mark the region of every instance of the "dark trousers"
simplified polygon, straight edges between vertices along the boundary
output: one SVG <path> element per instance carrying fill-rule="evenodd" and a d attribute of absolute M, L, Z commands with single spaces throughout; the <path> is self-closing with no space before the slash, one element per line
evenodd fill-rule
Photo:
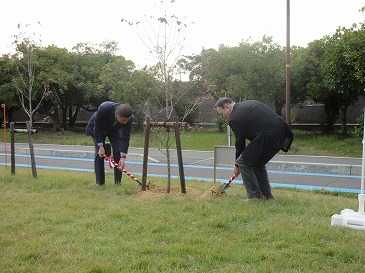
<path fill-rule="evenodd" d="M 95 149 L 94 170 L 96 178 L 96 183 L 100 185 L 106 184 L 105 183 L 105 159 L 101 157 L 98 155 L 99 147 L 96 142 L 94 137 L 93 137 Z M 111 144 L 113 152 L 113 157 L 115 162 L 118 163 L 120 159 L 119 144 L 121 140 L 119 136 L 117 135 L 109 134 L 104 136 L 103 144 L 105 144 L 105 140 L 107 135 Z M 115 184 L 120 184 L 122 179 L 122 172 L 116 167 L 114 167 L 114 180 Z"/>
<path fill-rule="evenodd" d="M 242 153 L 236 160 L 236 164 L 238 167 L 246 189 L 249 198 L 260 197 L 272 197 L 271 188 L 267 172 L 265 165 L 279 152 L 280 148 L 278 148 L 271 144 L 266 134 L 262 134 L 261 136 L 253 141 L 249 144 L 247 146 Z"/>
<path fill-rule="evenodd" d="M 246 165 L 243 161 L 237 160 L 236 163 L 238 166 L 247 192 L 248 198 L 261 197 L 261 196 L 270 197 L 272 196 L 271 189 L 268 176 L 267 171 L 265 166 L 255 167 L 250 166 Z"/>

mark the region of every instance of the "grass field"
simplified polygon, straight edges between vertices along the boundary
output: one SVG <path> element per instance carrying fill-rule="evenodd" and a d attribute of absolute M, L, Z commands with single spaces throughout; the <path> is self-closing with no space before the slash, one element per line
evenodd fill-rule
<path fill-rule="evenodd" d="M 135 181 L 125 178 L 121 187 L 109 184 L 102 187 L 94 185 L 94 173 L 86 173 L 38 169 L 38 178 L 33 180 L 30 168 L 17 168 L 17 175 L 11 175 L 10 171 L 0 166 L 0 217 L 0 272 L 106 272 L 287 272 L 363 272 L 365 268 L 365 258 L 363 251 L 364 231 L 335 227 L 331 227 L 331 216 L 346 208 L 357 210 L 358 205 L 357 194 L 338 194 L 321 191 L 305 191 L 274 188 L 275 200 L 260 202 L 244 203 L 240 200 L 246 195 L 242 185 L 233 185 L 226 198 L 211 198 L 208 194 L 212 184 L 200 181 L 187 181 L 188 192 L 184 197 L 174 191 L 169 195 L 159 192 L 138 192 Z M 340 138 L 336 135 L 326 135 L 316 132 L 296 131 L 292 150 L 299 154 L 361 157 L 362 141 L 356 137 Z M 227 145 L 227 135 L 213 130 L 202 132 L 183 132 L 182 137 L 182 149 L 212 150 L 215 145 Z M 46 130 L 42 130 L 34 136 L 34 143 L 44 143 L 92 145 L 91 138 L 85 136 L 82 131 L 56 133 Z M 131 147 L 143 147 L 144 141 L 143 132 L 132 132 Z M 155 182 L 163 192 L 166 182 L 162 178 L 156 178 Z M 27 142 L 26 135 L 17 133 L 15 142 Z M 157 138 L 153 135 L 150 147 L 158 147 Z M 174 189 L 178 188 L 178 180 L 173 180 Z"/>
<path fill-rule="evenodd" d="M 357 207 L 357 197 L 350 194 L 334 194 L 273 188 L 276 200 L 242 203 L 243 191 L 242 185 L 233 185 L 225 198 L 212 198 L 203 194 L 213 185 L 199 181 L 189 181 L 187 196 L 144 193 L 138 192 L 132 179 L 123 180 L 122 186 L 108 185 L 101 187 L 93 184 L 93 174 L 61 171 L 41 170 L 38 174 L 38 179 L 33 179 L 29 170 L 19 168 L 16 175 L 11 175 L 0 166 L 0 194 L 1 198 L 0 215 L 0 272 L 25 273 L 60 272 L 233 272 L 363 272 L 365 268 L 365 258 L 363 251 L 364 231 L 330 226 L 331 215 L 344 209 Z M 155 184 L 161 189 L 165 183 L 156 179 Z"/>

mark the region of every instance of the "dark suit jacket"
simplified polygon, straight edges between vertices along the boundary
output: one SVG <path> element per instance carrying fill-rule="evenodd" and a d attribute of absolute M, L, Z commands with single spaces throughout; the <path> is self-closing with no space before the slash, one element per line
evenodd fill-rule
<path fill-rule="evenodd" d="M 106 136 L 112 134 L 120 137 L 119 151 L 124 153 L 128 152 L 130 136 L 134 117 L 132 116 L 130 120 L 125 124 L 121 124 L 117 122 L 116 115 L 117 108 L 119 104 L 114 102 L 106 101 L 101 104 L 93 115 L 90 119 L 86 128 L 86 135 L 91 135 L 95 139 L 96 143 L 100 143 L 104 142 Z"/>
<path fill-rule="evenodd" d="M 268 106 L 266 104 L 253 100 L 248 100 L 235 104 L 229 119 L 229 124 L 235 135 L 236 159 L 240 156 L 246 147 L 246 139 L 250 140 L 252 144 L 257 141 L 260 145 L 255 145 L 255 150 L 249 151 L 250 154 L 246 155 L 256 157 L 260 154 L 263 155 L 277 152 L 281 149 L 288 151 L 293 138 L 293 134 L 287 123 Z"/>

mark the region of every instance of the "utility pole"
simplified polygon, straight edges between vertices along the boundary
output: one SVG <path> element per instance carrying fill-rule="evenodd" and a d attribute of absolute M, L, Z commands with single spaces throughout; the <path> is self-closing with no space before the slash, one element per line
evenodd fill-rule
<path fill-rule="evenodd" d="M 286 121 L 289 126 L 291 125 L 290 114 L 290 66 L 291 68 L 290 59 L 290 0 L 287 0 L 287 11 L 286 30 L 287 30 L 286 37 Z"/>

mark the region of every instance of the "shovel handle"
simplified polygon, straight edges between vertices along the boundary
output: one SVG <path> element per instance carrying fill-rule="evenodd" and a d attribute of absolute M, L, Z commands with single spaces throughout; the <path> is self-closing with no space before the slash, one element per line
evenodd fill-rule
<path fill-rule="evenodd" d="M 236 177 L 236 176 L 234 173 L 231 178 L 228 180 L 227 184 L 230 184 Z"/>
<path fill-rule="evenodd" d="M 227 183 L 222 184 L 220 187 L 220 193 L 222 193 L 229 188 L 230 188 L 230 185 L 233 180 L 237 177 L 234 173 L 229 180 L 228 179 Z"/>
<path fill-rule="evenodd" d="M 104 156 L 105 161 L 108 161 L 112 163 L 112 164 L 109 163 L 110 168 L 113 168 L 114 166 L 118 166 L 118 163 L 115 162 L 112 156 L 109 157 L 105 155 Z M 125 169 L 121 169 L 117 168 L 126 174 L 131 178 L 136 181 L 139 185 L 143 185 L 142 184 L 135 176 Z"/>
<path fill-rule="evenodd" d="M 122 171 L 134 180 L 140 185 L 142 185 L 142 184 L 135 176 L 125 169 L 122 169 Z"/>

